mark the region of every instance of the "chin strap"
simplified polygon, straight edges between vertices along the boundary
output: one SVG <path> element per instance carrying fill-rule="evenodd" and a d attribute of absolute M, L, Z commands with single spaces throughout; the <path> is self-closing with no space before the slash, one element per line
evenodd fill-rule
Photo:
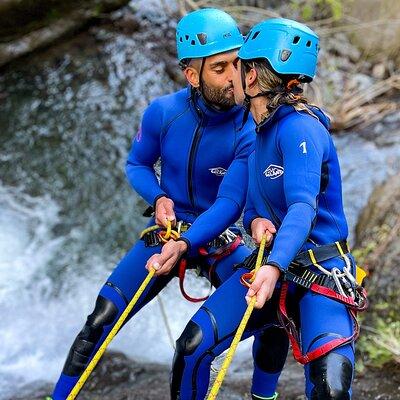
<path fill-rule="evenodd" d="M 271 91 L 261 92 L 253 96 L 249 96 L 244 89 L 245 98 L 243 104 L 244 112 L 242 122 L 240 129 L 241 130 L 247 122 L 250 111 L 251 104 L 251 100 L 258 97 L 269 97 L 277 93 L 275 91 Z"/>
<path fill-rule="evenodd" d="M 302 88 L 298 86 L 301 82 L 297 79 L 292 79 L 279 85 L 272 90 L 260 92 L 253 96 L 250 96 L 246 91 L 246 87 L 245 78 L 246 72 L 243 63 L 241 65 L 241 76 L 242 86 L 245 97 L 243 104 L 244 110 L 243 118 L 242 123 L 240 130 L 243 128 L 247 121 L 250 112 L 251 100 L 258 97 L 266 97 L 270 98 L 276 95 L 282 94 L 282 95 L 291 93 L 295 95 L 297 99 L 301 97 L 298 95 L 304 92 Z"/>

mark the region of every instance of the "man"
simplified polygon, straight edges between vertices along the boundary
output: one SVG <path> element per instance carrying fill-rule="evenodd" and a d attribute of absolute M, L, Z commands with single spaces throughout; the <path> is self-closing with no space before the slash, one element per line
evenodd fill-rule
<path fill-rule="evenodd" d="M 179 61 L 189 84 L 188 88 L 155 100 L 145 111 L 139 131 L 134 141 L 128 158 L 126 170 L 128 179 L 132 186 L 155 209 L 154 223 L 166 228 L 168 222 L 184 231 L 178 240 L 171 240 L 162 246 L 157 233 L 150 232 L 137 242 L 116 267 L 100 292 L 93 312 L 73 343 L 62 373 L 53 394 L 53 400 L 65 400 L 90 361 L 147 275 L 146 267 L 156 269 L 156 274 L 130 314 L 129 319 L 160 292 L 177 273 L 176 263 L 184 254 L 190 267 L 198 267 L 216 288 L 233 273 L 232 265 L 242 261 L 250 252 L 240 241 L 237 228 L 227 229 L 239 218 L 244 204 L 247 186 L 247 159 L 254 142 L 253 123 L 248 123 L 241 129 L 243 111 L 234 105 L 231 66 L 244 40 L 235 22 L 227 13 L 214 9 L 202 9 L 185 16 L 177 26 L 177 47 Z M 278 361 L 274 360 L 273 367 L 266 362 L 268 349 L 260 337 L 256 341 L 256 361 L 253 391 L 256 396 L 264 396 L 264 384 L 274 393 L 277 380 L 287 354 L 287 340 L 283 344 Z M 195 329 L 185 331 L 178 341 L 171 387 L 171 398 L 178 399 L 182 382 L 179 372 L 185 364 L 185 357 L 195 343 Z M 154 164 L 161 156 L 161 177 L 159 183 L 154 170 Z M 284 335 L 277 328 L 276 336 Z M 200 248 L 203 256 L 199 256 Z"/>

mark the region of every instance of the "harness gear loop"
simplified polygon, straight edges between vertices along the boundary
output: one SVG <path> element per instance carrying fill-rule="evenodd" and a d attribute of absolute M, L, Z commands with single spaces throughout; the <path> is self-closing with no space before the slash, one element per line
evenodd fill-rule
<path fill-rule="evenodd" d="M 228 229 L 217 238 L 224 242 L 224 245 L 220 247 L 216 250 L 212 252 L 208 251 L 203 247 L 199 249 L 199 255 L 206 257 L 213 258 L 215 262 L 216 262 L 234 252 L 237 248 L 242 242 L 242 238 L 240 235 L 236 235 Z M 184 283 L 185 275 L 187 267 L 187 259 L 181 259 L 179 266 L 178 277 L 179 275 L 179 284 L 182 295 L 187 300 L 195 303 L 204 301 L 208 299 L 211 293 L 212 285 L 210 287 L 210 293 L 206 296 L 199 298 L 193 298 L 187 294 L 184 288 Z M 214 264 L 209 268 L 208 278 L 211 283 L 211 277 L 214 270 Z M 211 245 L 216 244 L 218 247 L 219 243 L 212 243 L 219 240 L 215 240 L 211 242 Z"/>
<path fill-rule="evenodd" d="M 179 264 L 179 269 L 178 273 L 179 277 L 179 285 L 181 293 L 185 299 L 189 301 L 194 303 L 201 302 L 207 300 L 210 295 L 210 293 L 203 297 L 199 298 L 194 298 L 187 294 L 184 288 L 184 283 L 185 275 L 187 267 L 187 260 L 182 258 Z M 210 270 L 209 275 L 211 275 L 211 267 Z M 212 287 L 210 287 L 210 291 L 211 292 Z"/>
<path fill-rule="evenodd" d="M 140 235 L 140 239 L 144 240 L 147 247 L 151 247 L 165 244 L 167 242 L 171 239 L 176 241 L 180 238 L 181 234 L 189 229 L 190 224 L 186 223 L 183 221 L 178 221 L 176 225 L 176 229 L 172 229 L 170 221 L 167 221 L 167 226 L 166 228 L 155 225 L 149 227 L 143 230 Z M 227 229 L 218 237 L 208 244 L 211 247 L 216 247 L 217 249 L 213 251 L 210 251 L 203 247 L 199 249 L 200 256 L 202 256 L 214 259 L 215 262 L 220 260 L 235 251 L 238 246 L 242 243 L 242 237 L 229 229 Z M 184 288 L 184 282 L 186 271 L 188 264 L 187 259 L 183 258 L 179 262 L 178 269 L 179 286 L 182 294 L 185 299 L 192 302 L 201 302 L 208 299 L 209 295 L 199 298 L 195 298 L 188 295 Z M 211 266 L 209 270 L 208 278 L 211 283 L 211 277 L 215 267 Z M 212 285 L 209 289 L 211 294 Z"/>
<path fill-rule="evenodd" d="M 208 395 L 207 400 L 215 400 L 234 355 L 234 354 L 242 336 L 248 321 L 254 308 L 256 301 L 256 296 L 253 296 L 250 301 L 245 312 L 236 332 L 230 347 L 220 370 Z M 256 264 L 254 271 L 254 277 L 262 265 L 263 258 L 266 242 L 266 235 L 263 235 L 258 252 Z"/>
<path fill-rule="evenodd" d="M 94 369 L 104 353 L 109 344 L 117 333 L 123 324 L 151 280 L 154 276 L 155 270 L 152 268 L 135 294 L 121 315 L 112 329 L 107 336 L 104 341 L 95 354 L 92 359 L 89 363 L 77 382 L 69 394 L 66 400 L 74 400 L 79 393 L 88 378 Z"/>

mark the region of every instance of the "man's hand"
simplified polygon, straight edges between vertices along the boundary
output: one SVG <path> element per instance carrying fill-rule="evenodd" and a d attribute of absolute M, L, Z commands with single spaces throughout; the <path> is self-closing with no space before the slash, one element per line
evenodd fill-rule
<path fill-rule="evenodd" d="M 254 281 L 251 285 L 246 295 L 246 300 L 248 305 L 252 296 L 256 295 L 256 301 L 255 308 L 262 308 L 266 302 L 272 297 L 276 284 L 280 276 L 280 270 L 274 266 L 268 265 L 264 265 L 257 271 L 256 277 Z"/>
<path fill-rule="evenodd" d="M 170 199 L 164 196 L 157 199 L 155 206 L 155 223 L 160 226 L 167 227 L 167 221 L 170 221 L 172 226 L 175 226 L 176 222 L 176 217 L 174 211 L 174 202 Z"/>
<path fill-rule="evenodd" d="M 187 244 L 183 241 L 175 241 L 171 239 L 165 244 L 162 248 L 161 254 L 155 254 L 149 258 L 146 264 L 146 269 L 150 271 L 151 267 L 155 269 L 155 275 L 166 275 L 170 272 L 177 262 L 181 257 L 187 250 Z"/>
<path fill-rule="evenodd" d="M 251 229 L 252 237 L 256 245 L 260 244 L 264 233 L 266 236 L 266 248 L 272 243 L 273 236 L 276 232 L 276 228 L 270 220 L 263 218 L 258 217 L 254 219 L 251 224 Z"/>

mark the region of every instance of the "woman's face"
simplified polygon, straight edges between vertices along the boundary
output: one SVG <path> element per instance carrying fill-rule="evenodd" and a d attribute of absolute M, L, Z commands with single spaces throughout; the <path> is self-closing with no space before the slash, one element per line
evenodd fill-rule
<path fill-rule="evenodd" d="M 232 63 L 232 79 L 234 95 L 235 103 L 238 105 L 242 105 L 244 101 L 245 97 L 242 84 L 241 67 L 241 61 L 239 58 L 235 58 L 237 59 Z"/>

